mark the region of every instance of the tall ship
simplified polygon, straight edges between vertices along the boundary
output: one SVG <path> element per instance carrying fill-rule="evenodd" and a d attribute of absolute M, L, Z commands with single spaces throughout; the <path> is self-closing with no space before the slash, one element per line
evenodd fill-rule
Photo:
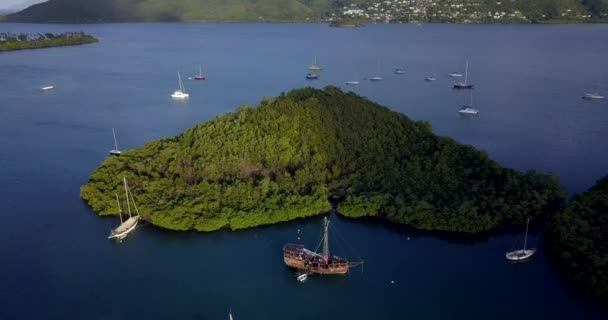
<path fill-rule="evenodd" d="M 329 250 L 329 225 L 330 221 L 325 216 L 323 223 L 323 236 L 322 238 L 323 248 L 321 253 L 307 249 L 304 245 L 289 243 L 283 247 L 283 253 L 284 263 L 289 267 L 305 273 L 326 274 L 346 274 L 350 268 L 360 265 L 363 262 L 351 262 L 343 258 L 336 256 L 331 256 Z"/>

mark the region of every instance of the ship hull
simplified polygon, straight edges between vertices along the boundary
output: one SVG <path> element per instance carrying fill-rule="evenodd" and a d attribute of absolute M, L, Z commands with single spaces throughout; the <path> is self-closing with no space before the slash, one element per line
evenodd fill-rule
<path fill-rule="evenodd" d="M 283 252 L 285 266 L 309 273 L 324 274 L 343 274 L 347 273 L 350 267 L 350 263 L 347 261 L 335 256 L 327 259 L 325 259 L 319 255 L 306 249 L 300 245 L 289 244 L 284 247 Z"/>

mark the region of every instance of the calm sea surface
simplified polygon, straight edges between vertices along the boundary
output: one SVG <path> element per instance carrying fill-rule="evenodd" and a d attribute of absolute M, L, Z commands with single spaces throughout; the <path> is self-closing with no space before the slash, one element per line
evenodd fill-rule
<path fill-rule="evenodd" d="M 348 80 L 361 80 L 360 86 L 347 88 L 415 119 L 429 121 L 436 132 L 482 149 L 502 164 L 521 170 L 534 169 L 556 173 L 571 194 L 586 189 L 608 172 L 608 101 L 584 102 L 580 95 L 592 91 L 608 92 L 608 25 L 531 26 L 373 25 L 358 29 L 337 29 L 319 25 L 262 24 L 132 24 L 76 25 L 0 24 L 0 32 L 57 32 L 83 30 L 100 38 L 100 44 L 0 54 L 0 319 L 223 319 L 231 307 L 237 319 L 606 319 L 604 315 L 580 299 L 556 275 L 541 251 L 528 264 L 512 265 L 505 262 L 503 253 L 512 247 L 516 234 L 464 241 L 420 233 L 379 221 L 348 220 L 332 215 L 337 240 L 330 245 L 336 254 L 364 258 L 365 266 L 343 277 L 312 277 L 300 284 L 282 263 L 281 246 L 287 241 L 300 241 L 313 247 L 318 243 L 321 219 L 316 218 L 242 231 L 205 234 L 168 232 L 144 225 L 119 244 L 105 238 L 118 219 L 97 217 L 79 198 L 79 188 L 113 148 L 111 127 L 115 127 L 121 149 L 136 148 L 149 140 L 174 135 L 199 122 L 290 89 L 305 86 L 341 85 Z M 455 111 L 470 99 L 468 92 L 453 91 L 447 73 L 464 70 L 465 60 L 470 60 L 469 79 L 475 84 L 474 103 L 482 112 L 475 118 L 461 118 Z M 178 69 L 186 79 L 194 75 L 200 63 L 209 79 L 203 82 L 184 81 L 191 98 L 187 103 L 176 104 L 168 97 L 176 86 Z M 324 69 L 318 81 L 306 81 L 304 77 L 315 56 Z M 378 65 L 385 82 L 371 83 L 363 79 L 376 74 Z M 422 80 L 433 72 L 439 78 L 432 84 Z M 406 75 L 393 75 L 395 67 L 405 67 Z M 53 84 L 57 89 L 45 92 L 38 88 Z M 536 246 L 539 239 L 534 235 L 529 241 Z"/>

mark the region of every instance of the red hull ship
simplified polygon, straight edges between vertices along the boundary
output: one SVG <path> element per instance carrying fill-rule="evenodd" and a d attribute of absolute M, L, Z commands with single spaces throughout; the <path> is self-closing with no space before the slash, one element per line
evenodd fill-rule
<path fill-rule="evenodd" d="M 361 262 L 349 262 L 348 260 L 335 256 L 329 256 L 329 248 L 328 231 L 329 221 L 325 216 L 324 221 L 323 250 L 322 254 L 306 249 L 303 245 L 288 243 L 283 248 L 283 254 L 284 262 L 287 266 L 298 270 L 305 273 L 328 274 L 343 274 L 347 273 L 349 269 L 363 263 Z"/>

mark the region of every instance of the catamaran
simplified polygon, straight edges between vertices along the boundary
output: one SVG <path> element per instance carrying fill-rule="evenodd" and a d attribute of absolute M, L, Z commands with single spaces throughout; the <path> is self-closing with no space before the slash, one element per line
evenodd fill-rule
<path fill-rule="evenodd" d="M 473 89 L 473 85 L 468 83 L 468 66 L 469 64 L 467 60 L 465 68 L 465 77 L 464 82 L 456 82 L 453 87 L 455 89 Z"/>
<path fill-rule="evenodd" d="M 536 250 L 534 249 L 526 249 L 527 241 L 527 236 L 529 228 L 529 219 L 528 217 L 525 236 L 524 241 L 523 249 L 521 249 L 509 252 L 506 253 L 506 259 L 516 262 L 520 262 L 528 259 L 534 254 Z"/>
<path fill-rule="evenodd" d="M 202 65 L 199 65 L 199 74 L 193 78 L 196 80 L 204 80 L 207 78 L 203 75 L 202 70 Z"/>
<path fill-rule="evenodd" d="M 324 216 L 323 229 L 324 231 L 322 240 L 323 246 L 323 250 L 321 254 L 306 248 L 302 245 L 288 243 L 283 248 L 283 253 L 284 263 L 289 267 L 294 268 L 306 274 L 344 274 L 348 272 L 349 268 L 357 266 L 364 262 L 352 262 L 337 256 L 330 256 L 329 249 L 329 235 L 328 230 L 330 221 Z"/>
<path fill-rule="evenodd" d="M 171 97 L 175 99 L 185 99 L 189 98 L 189 94 L 186 91 L 182 81 L 180 73 L 178 71 L 178 89 L 175 90 L 173 94 L 171 94 Z"/>
<path fill-rule="evenodd" d="M 380 81 L 384 80 L 384 78 L 380 76 L 380 60 L 378 60 L 377 63 L 377 70 L 376 75 L 368 79 L 371 81 Z"/>
<path fill-rule="evenodd" d="M 114 149 L 109 151 L 110 155 L 114 155 L 117 156 L 121 155 L 121 151 L 118 148 L 117 141 L 114 128 L 112 128 L 113 135 L 114 139 L 115 148 Z"/>
<path fill-rule="evenodd" d="M 121 223 L 118 227 L 111 231 L 110 236 L 109 234 L 108 239 L 112 239 L 114 238 L 120 240 L 124 239 L 130 232 L 134 230 L 138 223 L 140 216 L 134 199 L 128 188 L 126 178 L 123 178 L 124 186 L 129 218 L 123 222 L 122 215 L 122 211 L 119 199 L 117 194 L 116 198 L 119 210 L 119 214 Z M 130 205 L 131 200 L 133 203 L 133 205 L 137 215 L 132 215 Z"/>
<path fill-rule="evenodd" d="M 459 111 L 457 111 L 461 114 L 466 115 L 477 115 L 479 112 L 479 110 L 473 107 L 473 95 L 471 91 L 470 99 L 470 103 L 467 107 L 467 105 L 463 105 Z"/>

